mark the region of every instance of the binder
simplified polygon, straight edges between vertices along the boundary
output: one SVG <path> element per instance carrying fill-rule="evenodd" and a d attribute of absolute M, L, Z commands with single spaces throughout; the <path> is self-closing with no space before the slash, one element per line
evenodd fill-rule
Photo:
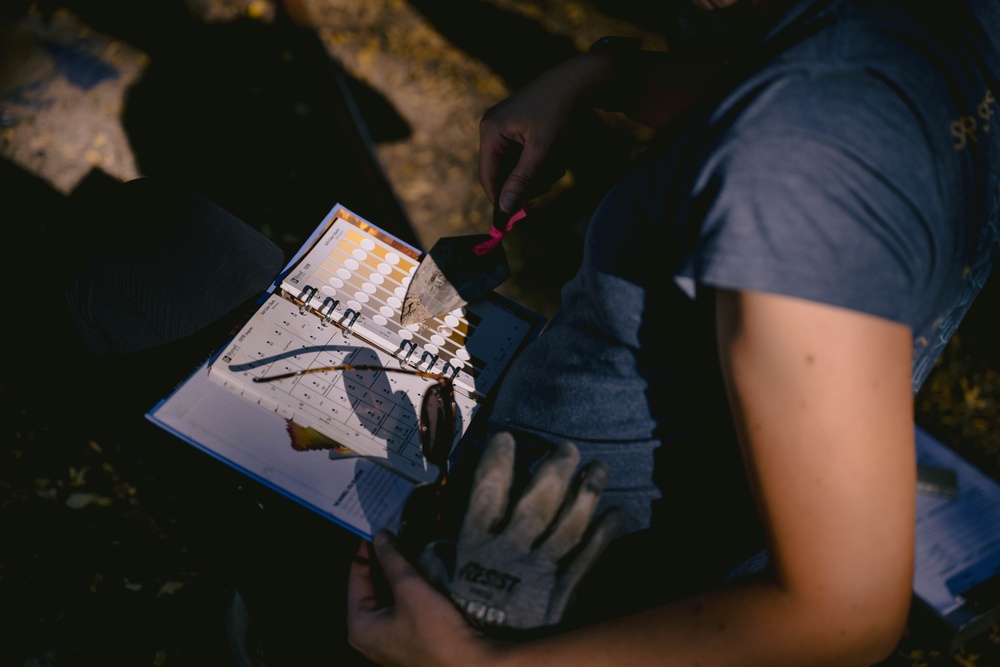
<path fill-rule="evenodd" d="M 917 495 L 915 574 L 914 579 L 915 621 L 948 645 L 950 650 L 956 650 L 969 640 L 1000 621 L 1000 484 L 919 426 L 915 429 L 918 466 L 925 471 L 941 471 L 953 473 L 955 486 L 950 489 L 925 489 Z"/>

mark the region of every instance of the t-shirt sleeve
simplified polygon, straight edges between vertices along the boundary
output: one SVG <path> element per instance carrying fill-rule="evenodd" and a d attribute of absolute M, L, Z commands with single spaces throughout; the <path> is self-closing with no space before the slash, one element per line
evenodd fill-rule
<path fill-rule="evenodd" d="M 844 307 L 912 325 L 919 317 L 921 295 L 932 285 L 934 269 L 948 249 L 941 246 L 941 215 L 930 153 L 911 107 L 877 83 L 809 82 L 776 93 L 765 107 L 747 115 L 748 120 L 728 129 L 699 172 L 689 224 L 697 225 L 696 241 L 676 277 L 680 286 L 700 284 L 719 288 L 771 292 Z"/>

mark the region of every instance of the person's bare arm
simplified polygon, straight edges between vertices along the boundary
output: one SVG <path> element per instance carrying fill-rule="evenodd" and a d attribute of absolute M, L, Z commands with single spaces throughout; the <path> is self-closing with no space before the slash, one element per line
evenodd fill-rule
<path fill-rule="evenodd" d="M 380 638 L 378 649 L 389 664 L 405 664 L 418 646 L 443 662 L 455 655 L 501 665 L 610 665 L 629 664 L 702 665 L 867 665 L 889 654 L 902 632 L 911 596 L 915 490 L 910 331 L 903 325 L 837 308 L 770 294 L 720 292 L 717 298 L 720 352 L 748 473 L 769 536 L 773 573 L 767 580 L 732 585 L 644 613 L 525 644 L 496 644 L 462 633 L 404 633 L 419 623 L 377 625 L 378 618 L 421 618 L 423 606 L 441 613 L 434 590 L 412 577 L 401 576 L 406 588 L 390 614 L 353 613 L 359 646 Z M 389 561 L 389 580 L 407 568 L 389 547 L 378 552 Z"/>

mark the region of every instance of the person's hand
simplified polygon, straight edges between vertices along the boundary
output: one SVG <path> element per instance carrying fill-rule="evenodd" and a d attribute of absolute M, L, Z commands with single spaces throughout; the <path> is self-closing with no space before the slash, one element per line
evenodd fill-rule
<path fill-rule="evenodd" d="M 617 533 L 620 523 L 620 512 L 615 507 L 591 524 L 609 475 L 608 466 L 595 460 L 576 473 L 580 458 L 576 446 L 561 441 L 541 462 L 519 498 L 510 499 L 514 475 L 515 441 L 512 435 L 503 431 L 492 438 L 477 465 L 469 501 L 457 542 L 443 540 L 426 545 L 421 553 L 419 565 L 424 574 L 452 597 L 471 625 L 484 630 L 539 630 L 560 624 L 576 586 Z"/>
<path fill-rule="evenodd" d="M 480 181 L 488 198 L 508 214 L 516 212 L 528 200 L 546 192 L 565 172 L 567 165 L 559 150 L 576 111 L 584 107 L 584 101 L 590 91 L 605 83 L 611 72 L 610 59 L 584 55 L 567 61 L 546 72 L 517 92 L 488 110 L 480 121 Z"/>
<path fill-rule="evenodd" d="M 377 562 L 371 562 L 371 544 L 362 543 L 349 573 L 348 590 L 348 637 L 351 645 L 369 659 L 382 665 L 458 665 L 481 664 L 486 661 L 474 659 L 489 647 L 489 643 L 467 624 L 452 602 L 427 582 L 396 548 L 392 536 L 384 531 L 375 536 L 373 548 Z M 391 600 L 380 599 L 377 590 L 376 579 L 382 579 L 388 585 Z"/>

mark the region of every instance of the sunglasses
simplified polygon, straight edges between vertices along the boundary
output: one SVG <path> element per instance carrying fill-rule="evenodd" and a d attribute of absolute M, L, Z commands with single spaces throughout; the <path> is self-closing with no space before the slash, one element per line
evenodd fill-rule
<path fill-rule="evenodd" d="M 419 438 L 424 459 L 437 467 L 438 475 L 434 482 L 419 484 L 412 491 L 403 509 L 398 545 L 404 553 L 415 554 L 428 542 L 446 536 L 453 527 L 444 497 L 448 476 L 448 461 L 457 427 L 457 410 L 452 379 L 444 375 L 411 369 L 364 365 L 336 365 L 303 369 L 291 372 L 255 378 L 254 382 L 266 383 L 316 373 L 339 371 L 366 371 L 404 374 L 433 380 L 424 393 L 419 412 Z"/>

